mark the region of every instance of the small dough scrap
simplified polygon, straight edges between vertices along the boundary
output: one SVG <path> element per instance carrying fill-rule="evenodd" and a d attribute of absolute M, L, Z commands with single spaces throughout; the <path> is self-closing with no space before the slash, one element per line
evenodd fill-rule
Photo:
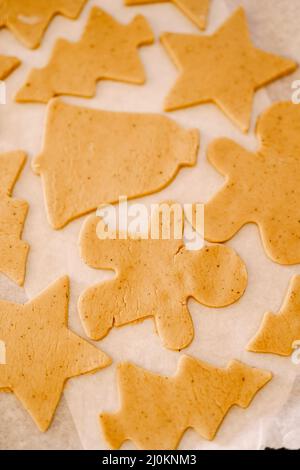
<path fill-rule="evenodd" d="M 4 80 L 21 64 L 20 60 L 14 57 L 12 57 L 0 55 L 0 80 Z"/>
<path fill-rule="evenodd" d="M 211 36 L 205 36 L 185 34 L 166 33 L 161 36 L 162 43 L 181 74 L 165 101 L 165 110 L 170 111 L 209 102 L 213 102 L 244 132 L 248 131 L 251 116 L 254 92 L 259 88 L 274 80 L 294 71 L 298 67 L 295 62 L 263 51 L 254 47 L 250 39 L 244 8 L 240 8 Z"/>
<path fill-rule="evenodd" d="M 258 353 L 270 353 L 285 356 L 291 355 L 293 348 L 293 343 L 300 340 L 300 275 L 293 277 L 287 294 L 281 309 L 277 315 L 270 312 L 265 314 L 261 325 L 257 333 L 250 342 L 247 349 L 250 351 Z"/>
<path fill-rule="evenodd" d="M 102 204 L 118 202 L 119 196 L 126 195 L 129 199 L 158 191 L 169 184 L 181 167 L 195 165 L 199 144 L 199 130 L 184 130 L 173 121 L 161 115 L 149 114 L 123 113 L 102 111 L 68 105 L 58 100 L 53 100 L 49 106 L 45 139 L 42 154 L 35 159 L 33 165 L 35 171 L 42 176 L 49 221 L 55 229 L 61 228 L 72 220 L 95 209 Z"/>
<path fill-rule="evenodd" d="M 206 22 L 208 14 L 210 4 L 210 0 L 125 0 L 125 5 L 131 6 L 135 5 L 157 3 L 164 3 L 169 1 L 175 5 L 192 21 L 203 31 L 206 27 Z"/>
<path fill-rule="evenodd" d="M 21 41 L 26 47 L 34 49 L 38 47 L 45 32 L 50 22 L 56 14 L 60 14 L 72 19 L 76 19 L 80 13 L 87 0 L 0 0 L 0 28 L 6 27 L 10 29 L 17 39 Z"/>
<path fill-rule="evenodd" d="M 126 439 L 131 439 L 140 449 L 151 450 L 172 450 L 177 448 L 184 432 L 189 428 L 193 428 L 203 439 L 213 440 L 225 416 L 233 405 L 247 408 L 258 391 L 272 379 L 272 374 L 264 370 L 250 367 L 236 360 L 231 361 L 226 368 L 218 368 L 189 356 L 181 356 L 176 376 L 166 377 L 155 374 L 129 363 L 120 364 L 118 370 L 119 388 L 121 403 L 121 410 L 114 414 L 103 413 L 100 417 L 100 422 L 108 445 L 113 449 L 118 449 Z"/>
<path fill-rule="evenodd" d="M 24 222 L 26 218 L 28 210 L 28 203 L 22 200 L 11 198 L 13 188 L 24 165 L 26 160 L 26 155 L 22 152 L 12 152 L 8 153 L 0 154 L 0 272 L 4 274 L 19 285 L 23 285 L 24 281 L 26 264 L 29 248 L 29 244 L 21 240 Z"/>
<path fill-rule="evenodd" d="M 46 67 L 32 70 L 25 84 L 16 95 L 17 102 L 36 102 L 47 103 L 53 96 L 64 95 L 82 96 L 90 99 L 95 95 L 97 81 L 106 79 L 137 84 L 144 84 L 145 80 L 144 68 L 139 57 L 137 47 L 153 43 L 154 37 L 149 25 L 144 17 L 140 15 L 135 17 L 133 21 L 128 25 L 121 24 L 101 9 L 94 7 L 91 12 L 86 28 L 79 42 L 75 43 L 64 39 L 58 39 L 54 47 L 50 61 Z"/>
<path fill-rule="evenodd" d="M 197 251 L 188 251 L 184 245 L 183 238 L 177 239 L 171 234 L 170 239 L 164 239 L 160 236 L 156 239 L 151 238 L 150 233 L 148 239 L 137 238 L 129 234 L 125 241 L 118 235 L 116 239 L 99 239 L 97 232 L 99 222 L 103 224 L 104 220 L 96 216 L 90 216 L 84 225 L 80 238 L 81 257 L 90 267 L 98 269 L 111 269 L 117 272 L 117 277 L 111 281 L 103 282 L 85 290 L 79 299 L 78 306 L 80 316 L 88 336 L 95 340 L 103 338 L 113 326 L 117 327 L 153 316 L 157 331 L 165 347 L 174 350 L 181 350 L 190 344 L 194 335 L 194 328 L 186 301 L 191 297 L 201 304 L 212 307 L 222 307 L 232 304 L 242 296 L 247 284 L 247 274 L 245 265 L 233 249 L 221 245 L 207 246 Z M 161 204 L 158 211 L 165 205 Z M 154 212 L 153 221 L 156 216 Z"/>
<path fill-rule="evenodd" d="M 4 342 L 6 349 L 6 364 L 0 365 L 0 390 L 13 392 L 30 414 L 41 431 L 46 431 L 50 425 L 67 379 L 101 369 L 109 365 L 111 361 L 104 353 L 68 329 L 67 322 L 68 318 L 69 282 L 67 277 L 63 277 L 51 285 L 34 299 L 23 305 L 0 300 L 0 340 Z"/>
<path fill-rule="evenodd" d="M 262 114 L 258 121 L 257 128 L 257 133 L 261 146 L 255 154 L 244 149 L 234 142 L 226 138 L 216 140 L 210 146 L 208 152 L 208 159 L 220 173 L 226 176 L 226 182 L 224 186 L 205 206 L 205 239 L 212 242 L 223 242 L 229 239 L 239 231 L 242 226 L 248 223 L 256 223 L 259 228 L 266 254 L 275 262 L 288 265 L 300 263 L 300 173 L 299 169 L 300 161 L 300 107 L 290 102 L 281 102 L 273 105 Z"/>

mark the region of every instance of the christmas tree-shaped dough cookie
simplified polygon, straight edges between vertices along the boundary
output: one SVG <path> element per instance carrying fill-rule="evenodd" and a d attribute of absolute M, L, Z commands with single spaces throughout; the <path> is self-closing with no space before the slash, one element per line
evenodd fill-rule
<path fill-rule="evenodd" d="M 246 409 L 258 391 L 271 380 L 272 374 L 264 370 L 253 368 L 235 360 L 230 362 L 226 369 L 218 368 L 188 356 L 183 356 L 180 361 L 176 376 L 165 377 L 152 373 L 129 363 L 120 364 L 118 372 L 121 403 L 121 410 L 114 414 L 101 414 L 100 420 L 105 438 L 112 449 L 118 449 L 126 439 L 131 439 L 140 449 L 153 450 L 171 450 L 177 447 L 183 434 L 188 428 L 193 428 L 203 439 L 212 440 L 230 408 L 235 405 Z"/>
<path fill-rule="evenodd" d="M 10 153 L 0 154 L 0 272 L 4 274 L 19 285 L 23 285 L 25 274 L 26 263 L 29 247 L 27 243 L 21 240 L 24 222 L 28 211 L 28 204 L 24 201 L 12 198 L 11 195 L 13 188 L 25 162 L 26 158 L 25 154 L 21 152 L 12 152 Z"/>
<path fill-rule="evenodd" d="M 117 239 L 100 239 L 98 229 L 104 223 L 103 219 L 90 215 L 83 228 L 80 241 L 81 257 L 91 267 L 98 269 L 111 269 L 116 271 L 117 277 L 113 280 L 99 284 L 87 289 L 80 297 L 78 306 L 80 315 L 86 331 L 91 338 L 97 340 L 105 336 L 113 326 L 120 326 L 153 316 L 157 330 L 165 347 L 175 350 L 180 350 L 188 346 L 193 339 L 194 328 L 186 301 L 191 297 L 203 305 L 214 307 L 222 307 L 232 304 L 242 296 L 247 284 L 247 275 L 244 263 L 232 249 L 221 245 L 209 246 L 197 251 L 187 251 L 182 238 L 174 238 L 172 229 L 170 239 L 154 238 L 143 239 L 134 237 L 122 240 L 117 233 Z M 157 217 L 153 214 L 152 228 Z"/>
<path fill-rule="evenodd" d="M 76 19 L 87 0 L 0 0 L 0 28 L 6 27 L 10 29 L 17 39 L 21 41 L 26 47 L 33 48 L 38 47 L 46 29 L 52 19 L 56 14 L 60 14 L 72 19 Z"/>
<path fill-rule="evenodd" d="M 210 4 L 210 0 L 125 0 L 125 5 L 131 6 L 136 5 L 144 4 L 159 3 L 170 2 L 177 6 L 183 13 L 201 29 L 205 29 L 206 25 L 206 21 Z"/>
<path fill-rule="evenodd" d="M 49 106 L 45 139 L 42 153 L 33 162 L 34 169 L 42 178 L 50 223 L 56 229 L 61 228 L 71 220 L 95 209 L 103 203 L 115 203 L 122 194 L 132 198 L 148 194 L 159 190 L 169 184 L 182 166 L 190 166 L 195 165 L 199 142 L 199 134 L 197 130 L 184 130 L 173 121 L 161 115 L 108 112 L 72 106 L 54 99 Z"/>
<path fill-rule="evenodd" d="M 213 142 L 208 151 L 208 160 L 227 178 L 224 186 L 205 207 L 205 239 L 214 242 L 223 242 L 231 238 L 245 223 L 256 223 L 259 227 L 266 254 L 274 261 L 281 264 L 291 264 L 300 263 L 300 160 L 300 141 L 299 137 L 300 121 L 300 106 L 287 102 L 273 104 L 259 119 L 257 126 L 257 134 L 260 141 L 260 149 L 255 153 L 249 152 L 234 142 L 228 139 L 219 139 Z"/>
<path fill-rule="evenodd" d="M 5 80 L 20 64 L 20 62 L 18 58 L 0 55 L 0 80 Z"/>
<path fill-rule="evenodd" d="M 128 25 L 120 24 L 109 15 L 98 8 L 92 8 L 86 28 L 79 42 L 70 42 L 65 39 L 59 39 L 56 43 L 49 63 L 45 68 L 32 70 L 26 82 L 16 96 L 16 100 L 20 102 L 48 102 L 51 97 L 61 95 L 70 95 L 88 97 L 94 97 L 96 90 L 96 83 L 102 79 L 106 79 L 142 85 L 145 81 L 145 72 L 137 50 L 139 46 L 150 44 L 154 41 L 153 34 L 147 22 L 143 16 L 138 16 Z"/>
<path fill-rule="evenodd" d="M 255 48 L 250 39 L 244 10 L 240 8 L 211 36 L 199 36 L 186 34 L 164 33 L 161 40 L 174 63 L 180 69 L 181 74 L 165 101 L 165 109 L 169 111 L 209 102 L 214 102 L 242 131 L 247 131 L 249 127 L 254 91 L 271 81 L 295 70 L 297 66 L 294 62 Z"/>
<path fill-rule="evenodd" d="M 299 341 L 300 337 L 300 276 L 295 276 L 292 280 L 286 297 L 279 313 L 275 314 L 269 312 L 265 314 L 259 330 L 248 346 L 248 350 L 259 353 L 271 353 L 286 356 L 290 355 L 293 350 L 293 345 L 294 341 Z"/>
<path fill-rule="evenodd" d="M 69 284 L 68 278 L 64 277 L 55 282 L 38 296 L 24 305 L 0 301 L 0 339 L 4 344 L 6 352 L 5 364 L 0 364 L 0 389 L 12 391 L 28 411 L 41 431 L 46 431 L 52 420 L 63 390 L 65 383 L 69 378 L 96 371 L 109 365 L 111 360 L 101 351 L 69 330 L 67 325 L 68 313 Z"/>

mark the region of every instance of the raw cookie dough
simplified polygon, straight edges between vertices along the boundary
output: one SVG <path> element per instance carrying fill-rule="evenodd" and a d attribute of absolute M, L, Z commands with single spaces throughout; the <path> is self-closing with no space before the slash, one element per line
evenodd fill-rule
<path fill-rule="evenodd" d="M 211 36 L 201 36 L 185 34 L 166 33 L 161 36 L 162 43 L 181 74 L 165 101 L 165 110 L 170 111 L 212 101 L 243 131 L 247 131 L 249 127 L 254 91 L 271 81 L 295 70 L 297 66 L 295 62 L 262 51 L 253 46 L 250 39 L 244 10 L 240 8 Z"/>
<path fill-rule="evenodd" d="M 54 283 L 34 299 L 23 305 L 0 300 L 0 340 L 4 342 L 6 353 L 6 364 L 0 365 L 0 389 L 13 392 L 30 414 L 41 431 L 46 431 L 50 425 L 67 379 L 90 372 L 94 372 L 109 365 L 111 361 L 105 354 L 69 330 L 67 326 L 69 293 L 69 282 L 67 277 L 63 277 Z"/>
<path fill-rule="evenodd" d="M 0 55 L 0 80 L 3 80 L 7 78 L 20 64 L 20 62 L 18 58 Z"/>
<path fill-rule="evenodd" d="M 138 16 L 128 25 L 124 25 L 117 22 L 108 14 L 98 8 L 92 8 L 86 28 L 79 42 L 74 43 L 63 39 L 58 39 L 54 47 L 49 63 L 45 68 L 32 70 L 25 84 L 18 93 L 15 99 L 19 102 L 38 102 L 47 103 L 51 97 L 61 95 L 72 95 L 90 98 L 95 95 L 97 80 L 106 79 L 142 85 L 145 81 L 145 72 L 137 51 L 139 46 L 153 43 L 154 37 L 149 25 L 143 16 Z"/>
<path fill-rule="evenodd" d="M 274 261 L 281 264 L 291 264 L 300 263 L 300 112 L 300 107 L 289 102 L 282 102 L 273 105 L 260 116 L 257 126 L 257 133 L 260 144 L 259 150 L 255 153 L 247 151 L 234 142 L 225 138 L 214 141 L 208 149 L 208 160 L 227 178 L 224 186 L 205 207 L 205 238 L 212 242 L 223 242 L 231 238 L 246 223 L 256 223 L 259 227 L 266 254 Z"/>
<path fill-rule="evenodd" d="M 261 325 L 258 332 L 250 342 L 247 349 L 254 352 L 261 353 L 271 353 L 289 357 L 293 350 L 293 341 L 300 341 L 300 276 L 294 276 L 292 280 L 287 294 L 281 309 L 276 315 L 270 312 L 265 314 Z"/>
<path fill-rule="evenodd" d="M 156 3 L 164 3 L 168 1 L 172 2 L 175 5 L 192 21 L 201 29 L 205 29 L 206 25 L 206 21 L 210 4 L 210 0 L 125 0 L 125 5 L 131 6 L 136 5 Z"/>
<path fill-rule="evenodd" d="M 205 247 L 197 251 L 188 251 L 184 245 L 183 239 L 172 238 L 168 239 L 142 239 L 132 237 L 125 240 L 119 238 L 101 240 L 96 232 L 98 223 L 103 223 L 103 219 L 91 215 L 84 225 L 80 238 L 81 257 L 89 266 L 98 269 L 107 269 L 116 270 L 117 278 L 88 288 L 80 297 L 78 305 L 80 316 L 88 336 L 95 340 L 103 338 L 113 326 L 120 326 L 150 317 L 154 317 L 156 327 L 165 347 L 175 350 L 180 350 L 188 346 L 193 339 L 194 328 L 187 304 L 187 300 L 192 297 L 201 304 L 212 307 L 222 307 L 232 304 L 242 296 L 247 284 L 247 274 L 245 265 L 233 249 L 221 245 Z"/>
<path fill-rule="evenodd" d="M 121 403 L 121 410 L 114 414 L 101 414 L 100 421 L 105 437 L 111 449 L 118 449 L 126 439 L 131 439 L 140 449 L 153 450 L 159 449 L 171 450 L 177 447 L 183 434 L 188 428 L 193 428 L 203 439 L 212 440 L 228 411 L 234 404 L 246 409 L 258 391 L 271 380 L 272 374 L 264 370 L 253 368 L 235 360 L 231 361 L 226 368 L 218 368 L 188 356 L 184 356 L 180 358 L 178 370 L 175 376 L 165 377 L 149 372 L 130 363 L 120 364 L 118 372 Z"/>
<path fill-rule="evenodd" d="M 21 152 L 12 152 L 8 153 L 0 154 L 0 249 L 0 272 L 4 274 L 19 285 L 23 285 L 25 276 L 25 270 L 27 257 L 29 249 L 29 245 L 25 242 L 21 240 L 24 222 L 26 218 L 28 210 L 28 203 L 22 200 L 11 198 L 12 191 L 25 162 L 26 158 L 25 154 Z"/>
<path fill-rule="evenodd" d="M 53 17 L 57 14 L 61 14 L 69 18 L 76 19 L 79 15 L 81 10 L 86 2 L 86 0 L 0 0 L 0 28 L 5 27 L 9 28 L 13 33 L 17 39 L 21 41 L 24 45 L 30 48 L 35 48 L 39 46 L 44 33 Z"/>
<path fill-rule="evenodd" d="M 68 105 L 58 100 L 50 102 L 44 146 L 41 155 L 34 160 L 33 166 L 35 171 L 42 176 L 49 221 L 54 228 L 59 229 L 73 219 L 91 211 L 103 203 L 118 202 L 119 196 L 126 195 L 129 199 L 158 191 L 170 183 L 182 166 L 193 166 L 196 162 L 199 143 L 199 132 L 195 130 L 184 130 L 173 121 L 161 115 L 108 112 Z"/>

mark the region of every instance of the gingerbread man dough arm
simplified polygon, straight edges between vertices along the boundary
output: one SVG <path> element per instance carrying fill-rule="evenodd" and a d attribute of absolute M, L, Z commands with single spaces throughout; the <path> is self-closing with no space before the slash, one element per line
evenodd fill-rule
<path fill-rule="evenodd" d="M 100 340 L 107 335 L 109 331 L 116 323 L 116 318 L 121 312 L 126 315 L 126 317 L 134 314 L 133 308 L 128 311 L 122 290 L 122 284 L 116 280 L 109 281 L 90 287 L 83 292 L 79 298 L 78 305 L 79 314 L 88 337 L 96 341 Z M 120 322 L 119 324 L 115 326 L 120 326 Z"/>
<path fill-rule="evenodd" d="M 100 217 L 94 216 L 89 216 L 83 225 L 80 237 L 80 254 L 84 262 L 93 268 L 100 269 L 117 270 L 121 264 L 121 253 L 126 253 L 126 240 L 114 239 L 109 238 L 103 239 L 99 238 L 105 233 L 108 233 L 108 228 Z M 119 237 L 118 232 L 114 236 Z"/>
<path fill-rule="evenodd" d="M 227 177 L 227 181 L 223 187 L 205 206 L 205 239 L 211 242 L 223 242 L 228 240 L 234 236 L 240 229 L 243 225 L 249 222 L 248 207 L 243 205 L 239 197 L 241 190 L 237 187 L 237 183 L 233 181 L 233 176 L 238 173 L 241 159 L 251 158 L 251 154 L 234 142 L 229 139 L 223 138 L 212 142 L 208 149 L 208 159 L 219 172 Z M 240 179 L 236 178 L 237 182 Z"/>

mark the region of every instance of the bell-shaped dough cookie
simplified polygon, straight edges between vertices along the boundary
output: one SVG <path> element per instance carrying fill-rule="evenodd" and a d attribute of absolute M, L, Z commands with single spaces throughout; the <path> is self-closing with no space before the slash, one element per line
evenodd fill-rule
<path fill-rule="evenodd" d="M 232 360 L 226 368 L 218 368 L 188 356 L 183 356 L 180 361 L 176 376 L 165 377 L 149 372 L 130 363 L 120 364 L 118 372 L 121 407 L 120 411 L 114 414 L 103 413 L 100 418 L 101 425 L 107 442 L 112 449 L 118 449 L 126 439 L 131 439 L 140 449 L 153 450 L 171 450 L 177 447 L 184 433 L 188 428 L 192 428 L 203 438 L 209 440 L 213 439 L 224 418 L 232 406 L 236 405 L 243 408 L 247 408 L 257 392 L 271 380 L 272 374 L 266 371 L 250 367 L 238 361 Z"/>
<path fill-rule="evenodd" d="M 196 162 L 199 140 L 198 130 L 184 130 L 173 121 L 161 115 L 110 112 L 72 106 L 55 99 L 49 106 L 43 151 L 33 162 L 34 170 L 42 177 L 49 221 L 55 229 L 61 228 L 73 219 L 94 210 L 102 204 L 118 202 L 119 197 L 123 195 L 132 198 L 155 192 L 169 184 L 182 166 L 193 166 Z"/>
<path fill-rule="evenodd" d="M 15 36 L 26 46 L 30 48 L 35 48 L 39 46 L 44 33 L 53 17 L 57 14 L 63 15 L 69 18 L 74 19 L 78 17 L 80 12 L 87 0 L 0 0 L 0 28 L 6 27 L 10 29 Z"/>
<path fill-rule="evenodd" d="M 203 305 L 214 307 L 222 307 L 232 304 L 242 296 L 247 284 L 247 272 L 244 264 L 233 249 L 220 245 L 207 246 L 197 251 L 188 251 L 184 245 L 182 234 L 177 240 L 170 231 L 170 239 L 152 238 L 149 233 L 149 239 L 135 238 L 121 239 L 119 232 L 116 239 L 100 239 L 98 229 L 105 222 L 98 217 L 90 216 L 84 225 L 80 239 L 81 258 L 91 267 L 98 269 L 111 269 L 117 272 L 117 277 L 111 281 L 103 282 L 87 289 L 80 297 L 78 305 L 80 315 L 87 334 L 93 339 L 97 340 L 103 338 L 113 326 L 120 326 L 150 317 L 154 317 L 156 327 L 165 347 L 175 350 L 180 350 L 188 346 L 193 338 L 194 330 L 192 321 L 186 301 L 191 297 Z M 172 212 L 172 203 L 168 203 Z M 155 213 L 152 220 L 156 219 Z"/>
<path fill-rule="evenodd" d="M 97 8 L 93 8 L 84 32 L 79 42 L 74 43 L 62 38 L 56 41 L 50 61 L 47 66 L 41 69 L 32 69 L 26 82 L 16 96 L 16 100 L 20 102 L 38 102 L 47 103 L 52 97 L 60 95 L 72 95 L 90 98 L 95 95 L 97 80 L 106 79 L 142 85 L 145 81 L 145 72 L 137 50 L 139 46 L 150 44 L 154 41 L 153 34 L 147 22 L 143 16 L 138 16 L 128 25 L 120 24 L 105 12 Z"/>
<path fill-rule="evenodd" d="M 224 187 L 205 205 L 205 238 L 212 242 L 224 242 L 237 233 L 242 226 L 248 223 L 256 223 L 259 228 L 265 250 L 268 256 L 274 261 L 281 264 L 293 264 L 300 263 L 300 112 L 300 107 L 289 102 L 275 103 L 259 118 L 257 126 L 257 134 L 261 145 L 258 151 L 254 153 L 247 151 L 233 141 L 226 138 L 216 140 L 210 146 L 208 152 L 208 160 L 227 178 Z"/>

